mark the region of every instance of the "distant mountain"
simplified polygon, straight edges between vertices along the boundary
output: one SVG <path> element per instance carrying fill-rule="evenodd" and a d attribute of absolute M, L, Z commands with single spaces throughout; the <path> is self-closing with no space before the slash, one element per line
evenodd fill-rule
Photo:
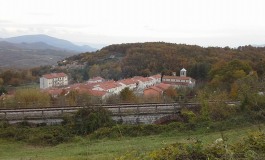
<path fill-rule="evenodd" d="M 79 42 L 76 44 L 81 45 L 87 45 L 93 48 L 96 48 L 98 50 L 102 49 L 104 47 L 108 46 L 109 44 L 95 43 L 89 43 Z"/>
<path fill-rule="evenodd" d="M 38 66 L 43 65 L 56 65 L 58 61 L 70 56 L 77 54 L 77 53 L 73 51 L 65 50 L 47 44 L 43 42 L 25 43 L 12 43 L 4 41 L 0 41 L 0 68 L 2 67 L 9 68 L 13 67 L 16 68 L 29 68 Z"/>
<path fill-rule="evenodd" d="M 37 43 L 41 42 L 54 47 L 63 49 L 64 50 L 68 50 L 76 52 L 89 52 L 98 50 L 87 45 L 83 45 L 83 46 L 76 45 L 69 41 L 52 37 L 45 35 L 41 34 L 39 35 L 27 35 L 14 37 L 8 38 L 0 39 L 0 41 L 5 41 L 13 43 Z"/>
<path fill-rule="evenodd" d="M 3 48 L 10 47 L 10 49 L 15 48 L 25 49 L 34 50 L 42 50 L 46 49 L 57 50 L 63 51 L 63 49 L 52 46 L 42 42 L 28 43 L 22 42 L 24 43 L 12 43 L 5 41 L 0 41 L 0 47 L 5 47 Z"/>

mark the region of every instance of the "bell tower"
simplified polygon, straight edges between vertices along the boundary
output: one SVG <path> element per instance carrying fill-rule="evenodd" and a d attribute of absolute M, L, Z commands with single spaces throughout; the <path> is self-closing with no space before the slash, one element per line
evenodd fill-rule
<path fill-rule="evenodd" d="M 184 68 L 180 70 L 180 77 L 186 77 L 186 69 Z"/>

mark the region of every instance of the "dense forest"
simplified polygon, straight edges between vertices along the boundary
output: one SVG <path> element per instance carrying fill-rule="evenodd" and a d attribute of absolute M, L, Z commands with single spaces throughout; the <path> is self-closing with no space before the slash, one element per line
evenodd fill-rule
<path fill-rule="evenodd" d="M 68 58 L 65 60 L 57 63 L 61 66 L 67 65 L 75 63 L 84 65 L 84 67 L 73 73 L 78 74 L 84 74 L 82 75 L 72 75 L 75 77 L 83 77 L 87 78 L 100 75 L 101 76 L 108 79 L 118 79 L 140 75 L 141 76 L 148 76 L 159 73 L 170 75 L 173 71 L 178 73 L 180 69 L 184 67 L 188 70 L 187 74 L 197 80 L 208 81 L 212 79 L 216 76 L 217 72 L 212 71 L 218 69 L 228 70 L 232 68 L 236 70 L 241 70 L 241 67 L 236 68 L 237 65 L 248 65 L 243 70 L 247 75 L 249 71 L 256 71 L 259 78 L 263 77 L 265 64 L 265 47 L 241 46 L 235 49 L 227 47 L 223 48 L 217 47 L 210 47 L 206 48 L 194 45 L 176 44 L 160 42 L 150 42 L 146 43 L 137 43 L 113 45 L 108 46 L 96 52 L 79 54 Z M 233 65 L 229 63 L 236 60 Z"/>

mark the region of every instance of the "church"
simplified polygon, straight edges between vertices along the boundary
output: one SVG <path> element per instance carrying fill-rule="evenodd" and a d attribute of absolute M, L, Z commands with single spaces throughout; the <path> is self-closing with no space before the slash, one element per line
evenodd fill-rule
<path fill-rule="evenodd" d="M 174 71 L 172 76 L 163 76 L 162 79 L 162 83 L 169 84 L 176 87 L 188 87 L 193 88 L 195 85 L 195 81 L 196 83 L 195 79 L 191 78 L 192 77 L 187 77 L 187 70 L 184 68 L 180 70 L 180 76 L 176 76 L 176 71 L 175 73 Z"/>

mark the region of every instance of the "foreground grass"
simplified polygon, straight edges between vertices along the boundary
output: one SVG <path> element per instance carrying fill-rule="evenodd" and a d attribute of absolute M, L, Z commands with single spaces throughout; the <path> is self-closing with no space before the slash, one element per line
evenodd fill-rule
<path fill-rule="evenodd" d="M 215 132 L 205 133 L 192 131 L 184 132 L 170 131 L 170 132 L 157 135 L 136 137 L 123 137 L 112 139 L 107 138 L 99 140 L 79 137 L 74 138 L 71 142 L 65 143 L 52 147 L 48 147 L 32 146 L 22 142 L 9 141 L 5 140 L 0 140 L 0 159 L 7 160 L 17 160 L 15 159 L 24 160 L 46 160 L 50 159 L 59 160 L 80 160 L 84 159 L 89 160 L 103 160 L 114 159 L 129 152 L 133 151 L 140 154 L 144 154 L 154 150 L 159 149 L 173 143 L 180 142 L 188 142 L 193 141 L 197 139 L 201 140 L 205 144 L 212 143 L 216 139 L 221 137 L 221 132 Z M 240 141 L 243 137 L 247 136 L 250 132 L 257 131 L 260 129 L 264 130 L 265 126 L 264 125 L 258 126 L 254 125 L 223 131 L 223 135 L 228 139 L 228 143 L 232 143 L 236 141 Z"/>

